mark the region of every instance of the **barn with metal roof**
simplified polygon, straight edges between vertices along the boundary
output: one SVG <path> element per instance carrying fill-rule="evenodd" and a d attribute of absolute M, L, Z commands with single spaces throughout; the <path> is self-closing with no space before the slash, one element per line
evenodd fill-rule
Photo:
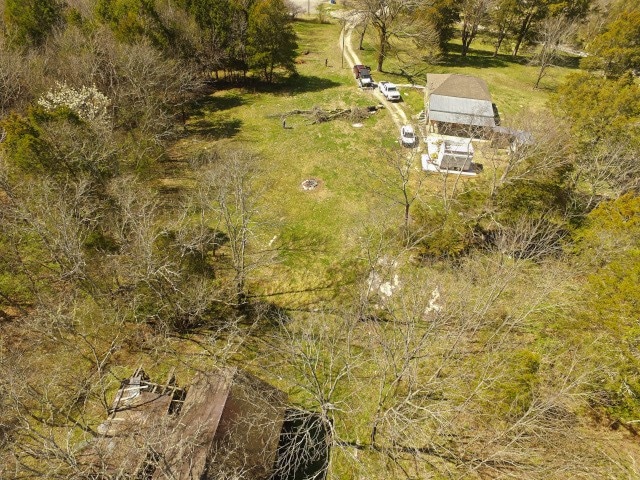
<path fill-rule="evenodd" d="M 468 128 L 492 128 L 496 126 L 496 115 L 487 83 L 479 78 L 465 75 L 453 74 L 427 74 L 426 103 L 427 120 L 432 130 L 442 133 L 455 129 Z"/>

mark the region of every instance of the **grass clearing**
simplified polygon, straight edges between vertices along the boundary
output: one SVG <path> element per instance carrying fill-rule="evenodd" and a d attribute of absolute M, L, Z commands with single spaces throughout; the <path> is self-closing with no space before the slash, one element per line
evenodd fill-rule
<path fill-rule="evenodd" d="M 340 25 L 300 21 L 295 23 L 299 38 L 298 75 L 274 87 L 226 88 L 218 90 L 197 104 L 187 124 L 190 134 L 173 148 L 185 155 L 195 155 L 207 148 L 247 147 L 259 153 L 263 160 L 264 182 L 264 226 L 259 241 L 267 243 L 276 237 L 292 247 L 281 258 L 282 264 L 276 268 L 270 266 L 264 277 L 256 279 L 259 289 L 268 294 L 328 283 L 345 251 L 351 250 L 357 243 L 358 230 L 371 222 L 370 212 L 385 209 L 380 199 L 371 195 L 371 170 L 385 168 L 372 152 L 395 145 L 396 129 L 390 117 L 383 111 L 373 114 L 357 129 L 346 118 L 313 125 L 305 115 L 291 115 L 287 117 L 287 128 L 282 127 L 282 115 L 293 110 L 307 110 L 317 106 L 326 109 L 376 105 L 377 101 L 372 95 L 357 88 L 349 67 L 342 68 L 338 41 Z M 315 191 L 304 191 L 300 184 L 307 178 L 317 179 L 321 184 Z"/>
<path fill-rule="evenodd" d="M 263 160 L 264 209 L 259 235 L 253 247 L 260 248 L 276 241 L 287 246 L 276 265 L 270 265 L 254 278 L 252 288 L 285 302 L 295 300 L 295 304 L 305 304 L 318 298 L 316 288 L 325 291 L 331 284 L 335 287 L 351 280 L 350 270 L 361 246 L 363 233 L 370 227 L 378 227 L 382 224 L 401 224 L 401 207 L 375 194 L 382 189 L 379 178 L 393 178 L 393 169 L 384 161 L 384 155 L 399 149 L 396 128 L 389 114 L 383 110 L 364 120 L 362 128 L 356 128 L 346 118 L 312 125 L 310 118 L 302 115 L 287 115 L 285 129 L 282 125 L 282 116 L 294 110 L 330 109 L 374 105 L 379 102 L 370 93 L 357 88 L 350 68 L 343 62 L 338 40 L 341 26 L 338 22 L 326 24 L 304 19 L 294 22 L 299 38 L 298 75 L 273 86 L 256 84 L 243 87 L 223 87 L 194 104 L 187 126 L 189 135 L 172 147 L 177 157 L 195 156 L 207 149 L 242 147 L 257 151 Z M 453 53 L 436 66 L 427 69 L 434 72 L 453 72 L 477 75 L 487 80 L 499 110 L 508 117 L 525 108 L 543 109 L 551 90 L 532 90 L 536 69 L 502 55 L 493 59 L 490 45 L 477 41 L 468 57 L 464 59 Z M 403 107 L 410 117 L 423 110 L 424 90 L 401 87 Z M 438 196 L 453 180 L 432 176 L 423 183 L 425 197 Z M 365 63 L 373 64 L 372 32 L 368 32 L 364 43 L 365 51 L 357 51 Z M 376 75 L 376 80 L 387 79 L 402 84 L 407 82 L 407 78 L 394 73 Z M 559 81 L 569 69 L 554 69 L 544 85 Z M 309 177 L 318 180 L 320 185 L 316 190 L 304 191 L 300 184 Z M 390 72 L 400 71 L 397 60 L 390 58 L 385 65 Z M 465 178 L 464 185 L 470 189 L 478 181 Z M 298 292 L 290 297 L 282 292 Z M 352 35 L 352 41 L 356 42 L 359 35 Z M 374 170 L 378 179 L 370 175 Z"/>

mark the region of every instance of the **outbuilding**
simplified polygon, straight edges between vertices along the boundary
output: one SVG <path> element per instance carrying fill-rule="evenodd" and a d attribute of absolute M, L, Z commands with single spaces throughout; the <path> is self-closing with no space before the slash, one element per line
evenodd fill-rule
<path fill-rule="evenodd" d="M 98 428 L 98 436 L 80 452 L 77 459 L 79 467 L 84 469 L 87 478 L 135 478 L 141 480 L 210 480 L 224 478 L 250 478 L 256 480 L 296 480 L 300 478 L 324 479 L 328 462 L 330 428 L 319 414 L 291 408 L 284 393 L 259 379 L 237 368 L 225 368 L 212 372 L 199 372 L 189 387 L 178 388 L 172 375 L 164 384 L 153 383 L 141 368 L 123 382 L 115 397 L 109 416 Z"/>
<path fill-rule="evenodd" d="M 497 111 L 494 106 L 487 83 L 482 79 L 471 76 L 456 74 L 427 74 L 427 87 L 425 91 L 425 103 L 426 119 L 431 132 L 464 137 L 470 137 L 489 131 L 496 126 Z"/>

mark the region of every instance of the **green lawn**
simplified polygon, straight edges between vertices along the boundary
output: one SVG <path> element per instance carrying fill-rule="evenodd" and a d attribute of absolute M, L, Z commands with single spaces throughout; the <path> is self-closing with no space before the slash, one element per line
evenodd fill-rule
<path fill-rule="evenodd" d="M 394 173 L 385 162 L 384 155 L 399 151 L 396 128 L 388 114 L 383 110 L 371 116 L 357 129 L 347 118 L 314 125 L 309 117 L 298 115 L 287 116 L 287 129 L 282 128 L 282 115 L 293 110 L 309 110 L 316 106 L 327 109 L 374 105 L 378 102 L 370 93 L 358 90 L 348 65 L 342 67 L 338 24 L 321 24 L 309 19 L 294 23 L 299 39 L 298 75 L 274 86 L 225 87 L 198 101 L 188 122 L 189 135 L 172 149 L 186 155 L 195 155 L 207 148 L 247 147 L 261 154 L 264 169 L 263 222 L 257 243 L 266 244 L 275 239 L 289 247 L 280 257 L 280 262 L 254 277 L 253 288 L 263 293 L 276 295 L 285 303 L 295 297 L 278 296 L 283 292 L 340 284 L 350 279 L 343 262 L 353 262 L 367 227 L 377 227 L 382 223 L 401 224 L 402 207 L 376 194 L 380 189 L 379 180 L 371 176 L 393 178 Z M 532 85 L 536 68 L 512 61 L 503 56 L 492 60 L 488 46 L 477 42 L 467 60 L 453 54 L 437 66 L 428 66 L 427 71 L 468 73 L 485 78 L 503 115 L 527 108 L 539 109 L 544 107 L 550 90 L 533 90 Z M 423 110 L 423 90 L 402 88 L 405 110 L 411 115 Z M 436 195 L 443 186 L 441 177 L 430 177 L 423 187 L 425 196 Z M 366 63 L 373 63 L 374 51 L 367 37 L 361 56 Z M 318 180 L 321 186 L 313 191 L 302 191 L 301 182 L 309 177 Z M 545 84 L 558 81 L 568 70 L 557 69 Z M 406 78 L 386 72 L 383 77 L 406 84 Z M 397 71 L 398 67 L 391 58 L 385 65 L 390 72 Z M 310 301 L 305 295 L 295 295 L 296 302 Z"/>
<path fill-rule="evenodd" d="M 263 160 L 264 182 L 263 216 L 266 224 L 259 240 L 267 243 L 276 236 L 293 249 L 282 255 L 281 268 L 270 267 L 264 279 L 255 279 L 266 294 L 340 281 L 331 273 L 345 254 L 357 245 L 358 232 L 374 221 L 370 213 L 385 211 L 382 199 L 372 193 L 371 171 L 386 168 L 379 158 L 379 151 L 396 145 L 396 129 L 389 115 L 383 110 L 363 121 L 363 127 L 354 127 L 347 118 L 314 125 L 308 116 L 292 115 L 287 118 L 287 129 L 282 128 L 281 115 L 292 110 L 307 110 L 317 106 L 326 110 L 378 104 L 373 96 L 358 89 L 348 66 L 341 68 L 341 56 L 338 43 L 340 25 L 300 21 L 295 24 L 299 37 L 298 75 L 275 88 L 224 88 L 201 100 L 188 123 L 188 130 L 193 132 L 172 149 L 194 155 L 206 148 L 246 147 L 258 152 Z M 309 178 L 320 180 L 320 187 L 312 191 L 303 191 L 300 182 Z"/>

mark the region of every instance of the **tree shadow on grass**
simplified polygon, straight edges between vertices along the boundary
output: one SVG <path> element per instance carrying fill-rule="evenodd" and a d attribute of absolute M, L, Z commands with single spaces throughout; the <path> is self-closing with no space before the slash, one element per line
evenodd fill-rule
<path fill-rule="evenodd" d="M 214 115 L 207 118 L 202 118 L 192 122 L 189 122 L 186 127 L 188 132 L 195 135 L 206 137 L 213 140 L 218 140 L 224 138 L 230 138 L 238 134 L 241 128 L 243 123 L 240 119 L 230 118 L 226 118 L 222 115 Z"/>
<path fill-rule="evenodd" d="M 231 93 L 217 96 L 207 95 L 199 98 L 189 104 L 188 110 L 190 116 L 203 116 L 209 112 L 214 111 L 223 111 L 242 106 L 247 104 L 246 98 L 239 94 Z"/>
<path fill-rule="evenodd" d="M 556 66 L 561 67 L 572 69 L 576 69 L 576 70 L 580 68 L 580 61 L 582 57 L 577 56 L 568 54 L 561 53 L 554 62 Z"/>
<path fill-rule="evenodd" d="M 246 86 L 255 92 L 287 95 L 312 92 L 316 92 L 340 86 L 341 84 L 330 79 L 316 76 L 298 75 L 294 75 L 275 83 L 254 82 Z"/>
<path fill-rule="evenodd" d="M 470 49 L 465 57 L 460 55 L 462 49 L 461 45 L 448 44 L 448 53 L 437 63 L 440 65 L 450 67 L 496 68 L 504 67 L 511 63 L 522 63 L 519 58 L 514 58 L 508 55 L 504 55 L 498 54 L 495 58 L 491 52 L 483 51 L 478 51 Z"/>
<path fill-rule="evenodd" d="M 317 18 L 318 17 L 296 17 L 294 20 L 295 23 L 314 24 L 320 26 L 329 24 L 333 23 L 330 20 L 333 18 L 329 17 L 328 21 L 323 22 L 319 22 Z"/>

